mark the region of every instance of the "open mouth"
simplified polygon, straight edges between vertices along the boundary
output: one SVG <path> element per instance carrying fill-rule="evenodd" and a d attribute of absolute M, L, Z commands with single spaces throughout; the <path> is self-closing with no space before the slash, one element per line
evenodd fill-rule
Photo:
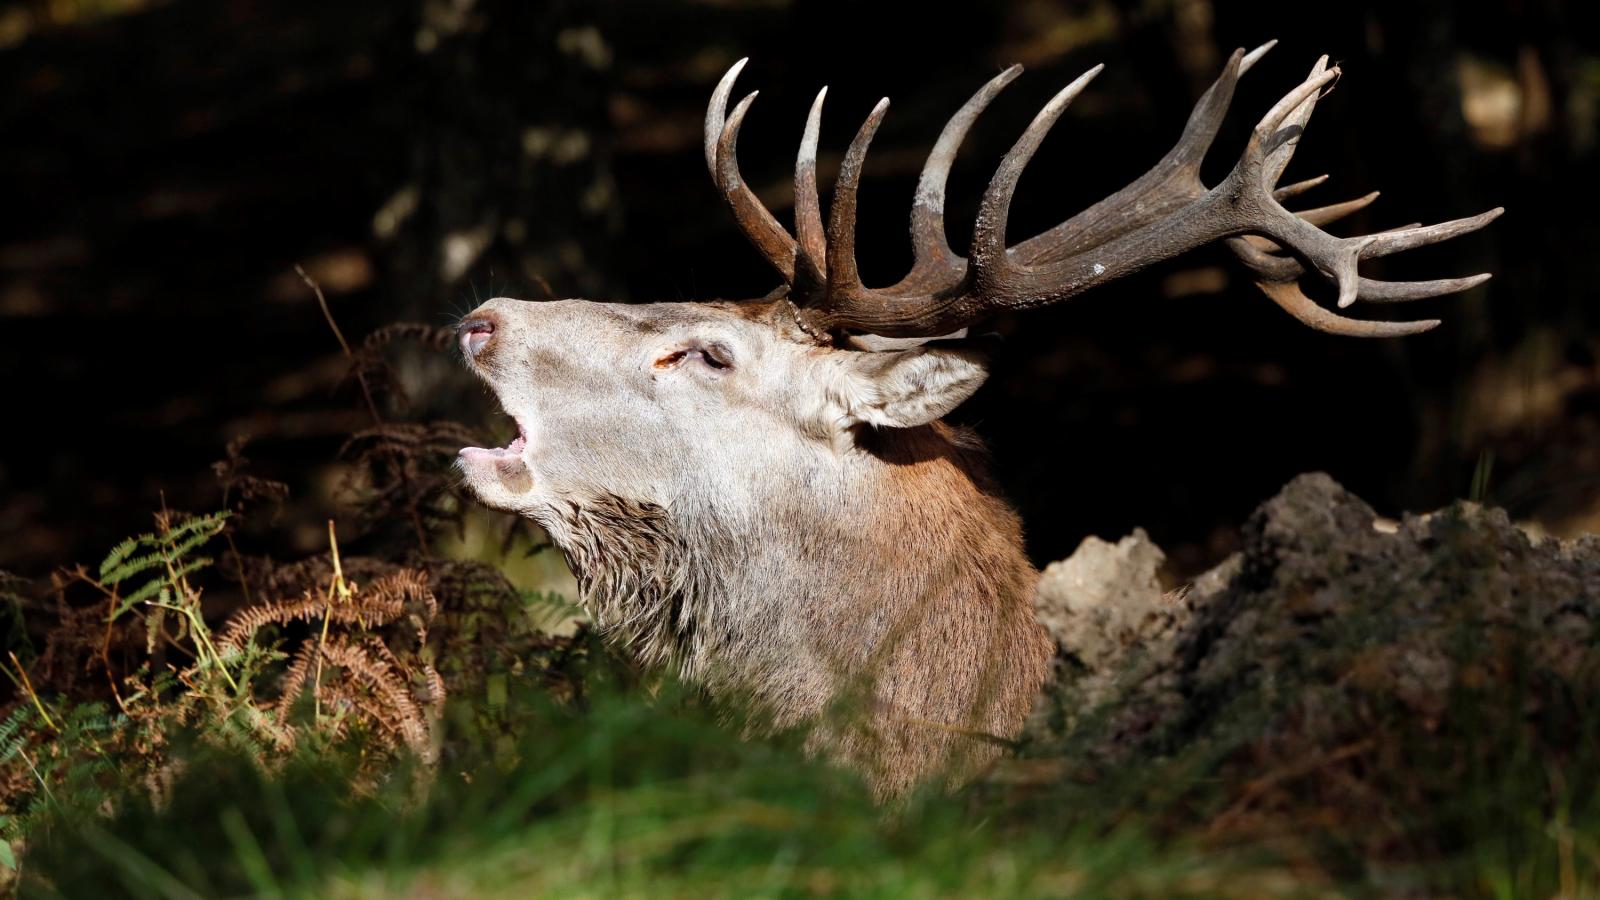
<path fill-rule="evenodd" d="M 517 421 L 518 435 L 505 446 L 491 448 L 463 447 L 458 454 L 461 459 L 469 461 L 482 460 L 489 460 L 500 462 L 520 461 L 522 453 L 526 446 L 527 440 L 526 429 Z"/>

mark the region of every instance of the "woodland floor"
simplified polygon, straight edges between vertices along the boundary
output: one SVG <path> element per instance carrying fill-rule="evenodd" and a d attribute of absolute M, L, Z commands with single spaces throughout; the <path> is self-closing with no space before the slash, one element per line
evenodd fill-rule
<path fill-rule="evenodd" d="M 256 590 L 294 599 L 254 603 L 217 629 L 183 616 L 202 607 L 200 552 L 226 548 L 226 518 L 179 517 L 59 584 L 63 598 L 88 588 L 103 599 L 65 612 L 67 632 L 47 635 L 0 727 L 8 874 L 24 896 L 208 896 L 849 895 L 1298 896 L 1315 895 L 1592 896 L 1600 883 L 1600 540 L 1532 539 L 1498 511 L 1463 503 L 1433 514 L 1388 521 L 1322 474 L 1294 480 L 1242 527 L 1241 552 L 1179 593 L 1161 591 L 1160 552 L 1139 534 L 1115 545 L 1093 540 L 1045 576 L 1040 612 L 1058 641 L 1058 671 L 1018 754 L 954 797 L 927 792 L 890 811 L 874 807 L 854 777 L 804 758 L 791 740 L 741 741 L 693 691 L 634 671 L 573 620 L 558 597 L 518 589 L 488 565 L 458 561 L 411 567 L 365 557 L 325 558 L 256 571 Z M 85 611 L 114 621 L 103 637 L 72 647 Z M 91 701 L 123 659 L 139 659 L 109 700 Z M 170 677 L 151 666 L 164 643 Z"/>

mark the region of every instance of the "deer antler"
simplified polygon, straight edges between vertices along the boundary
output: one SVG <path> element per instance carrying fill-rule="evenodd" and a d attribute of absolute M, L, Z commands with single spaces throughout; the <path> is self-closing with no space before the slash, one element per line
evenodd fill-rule
<path fill-rule="evenodd" d="M 1346 238 L 1335 237 L 1317 227 L 1364 208 L 1377 194 L 1294 214 L 1280 203 L 1321 183 L 1327 176 L 1277 187 L 1321 92 L 1340 76 L 1325 58 L 1259 121 L 1233 170 L 1212 189 L 1200 182 L 1199 169 L 1232 99 L 1238 78 L 1275 44 L 1271 42 L 1249 53 L 1235 51 L 1218 80 L 1200 97 L 1176 146 L 1143 176 L 1068 221 L 1008 249 L 1005 243 L 1007 216 L 1019 177 L 1047 133 L 1072 101 L 1104 67 L 1096 66 L 1064 88 L 1044 107 L 1003 159 L 984 194 L 966 260 L 952 252 L 945 238 L 943 216 L 945 182 L 956 151 L 975 118 L 1022 70 L 1015 65 L 993 78 L 959 110 L 942 131 L 920 177 L 910 221 L 915 263 L 905 279 L 887 288 L 867 288 L 858 277 L 854 249 L 857 186 L 869 144 L 888 107 L 887 98 L 879 102 L 851 142 L 841 168 L 825 228 L 814 173 L 824 89 L 811 107 L 796 166 L 795 237 L 791 236 L 745 185 L 735 159 L 737 132 L 756 94 L 748 95 L 726 114 L 727 101 L 744 59 L 733 65 L 716 88 L 706 118 L 706 161 L 743 231 L 784 277 L 801 326 L 815 337 L 846 329 L 889 337 L 925 337 L 951 333 L 993 313 L 1046 306 L 1211 241 L 1225 239 L 1268 297 L 1305 324 L 1322 331 L 1352 336 L 1386 336 L 1416 333 L 1437 326 L 1438 320 L 1387 322 L 1350 319 L 1318 306 L 1300 290 L 1297 280 L 1311 269 L 1336 283 L 1340 309 L 1360 300 L 1394 302 L 1452 293 L 1477 285 L 1490 276 L 1410 282 L 1377 281 L 1360 276 L 1357 263 L 1478 230 L 1503 213 L 1501 207 L 1467 219 Z"/>

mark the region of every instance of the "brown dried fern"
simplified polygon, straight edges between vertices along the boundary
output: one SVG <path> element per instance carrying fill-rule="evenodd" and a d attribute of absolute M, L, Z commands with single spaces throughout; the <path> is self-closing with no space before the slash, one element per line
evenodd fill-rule
<path fill-rule="evenodd" d="M 312 673 L 317 654 L 316 644 L 307 640 L 296 650 L 283 676 L 280 687 L 281 692 L 275 707 L 280 721 L 288 721 L 295 701 L 302 695 L 306 683 Z"/>
<path fill-rule="evenodd" d="M 308 632 L 300 638 L 281 677 L 279 695 L 270 706 L 278 722 L 289 722 L 295 705 L 309 685 L 318 698 L 318 710 L 325 706 L 341 714 L 316 717 L 310 725 L 336 740 L 355 722 L 389 749 L 407 748 L 426 761 L 434 760 L 434 735 L 445 695 L 442 679 L 424 657 L 428 624 L 438 615 L 438 605 L 425 572 L 400 568 L 376 579 L 366 587 L 352 586 L 343 599 L 332 590 L 319 595 L 308 591 L 298 599 L 260 603 L 236 613 L 221 634 L 219 644 L 239 652 L 268 625 L 338 625 L 338 632 L 323 637 Z M 342 677 L 333 672 L 318 674 L 324 664 L 343 672 Z"/>
<path fill-rule="evenodd" d="M 404 613 L 404 603 L 398 598 L 380 596 L 374 591 L 356 595 L 360 600 L 351 604 L 330 604 L 324 599 L 308 593 L 298 600 L 265 602 L 234 613 L 219 640 L 220 644 L 235 648 L 243 647 L 261 628 L 270 624 L 287 625 L 298 622 L 309 624 L 325 617 L 339 624 L 366 627 L 380 627 L 391 623 Z"/>
<path fill-rule="evenodd" d="M 345 670 L 350 678 L 330 680 L 325 686 L 330 693 L 330 705 L 342 706 L 371 726 L 373 735 L 393 746 L 405 745 L 421 759 L 430 764 L 435 761 L 432 720 L 414 701 L 404 677 L 385 660 L 377 659 L 364 647 L 341 638 L 332 638 L 320 648 L 324 661 Z"/>
<path fill-rule="evenodd" d="M 451 348 L 455 341 L 455 330 L 447 326 L 436 326 L 411 322 L 399 322 L 380 327 L 367 335 L 360 347 L 350 355 L 353 373 L 375 394 L 387 395 L 395 406 L 403 409 L 411 403 L 396 369 L 389 359 L 388 352 L 393 345 L 401 343 L 414 344 L 431 353 L 441 353 Z"/>
<path fill-rule="evenodd" d="M 341 448 L 340 455 L 355 465 L 344 485 L 345 493 L 356 500 L 366 526 L 401 518 L 412 522 L 419 535 L 419 550 L 426 552 L 426 534 L 450 524 L 459 528 L 463 506 L 454 491 L 455 478 L 451 464 L 461 446 L 481 442 L 471 430 L 456 422 L 442 421 L 427 423 L 381 423 L 352 435 Z"/>

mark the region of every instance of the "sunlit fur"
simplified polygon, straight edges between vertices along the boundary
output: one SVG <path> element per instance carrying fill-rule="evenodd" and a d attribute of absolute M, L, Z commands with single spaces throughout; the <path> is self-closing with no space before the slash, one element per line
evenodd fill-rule
<path fill-rule="evenodd" d="M 647 663 L 671 666 L 716 696 L 755 701 L 752 727 L 808 728 L 810 748 L 857 767 L 886 799 L 929 777 L 957 783 L 994 758 L 1018 731 L 1045 674 L 1050 646 L 1030 610 L 1037 575 L 1023 553 L 1020 523 L 986 476 L 983 450 L 970 435 L 936 420 L 976 390 L 984 375 L 981 357 L 961 347 L 916 348 L 884 354 L 818 346 L 795 327 L 785 302 L 623 305 L 573 301 L 534 303 L 496 298 L 469 316 L 494 321 L 494 338 L 469 362 L 528 433 L 526 447 L 513 458 L 462 458 L 464 481 L 484 503 L 537 520 L 565 552 L 596 624 Z M 709 345 L 728 358 L 724 369 L 677 351 Z"/>

